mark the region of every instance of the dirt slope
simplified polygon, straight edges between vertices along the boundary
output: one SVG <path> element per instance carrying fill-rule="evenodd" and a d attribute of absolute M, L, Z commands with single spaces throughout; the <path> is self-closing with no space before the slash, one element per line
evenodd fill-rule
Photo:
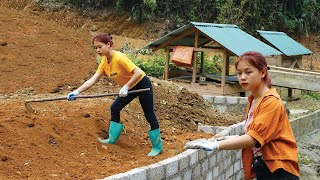
<path fill-rule="evenodd" d="M 121 119 L 126 128 L 122 134 L 117 145 L 103 146 L 97 142 L 97 137 L 107 137 L 110 115 L 109 107 L 115 97 L 79 100 L 73 102 L 63 101 L 32 103 L 32 107 L 39 113 L 35 114 L 28 113 L 25 108 L 23 102 L 27 99 L 64 96 L 79 85 L 95 71 L 96 66 L 94 50 L 90 48 L 91 36 L 87 29 L 69 27 L 51 20 L 45 13 L 30 7 L 26 8 L 10 9 L 13 5 L 4 3 L 9 1 L 1 1 L 0 5 L 0 62 L 0 71 L 1 75 L 0 88 L 0 156 L 0 179 L 92 179 L 101 178 L 138 167 L 154 163 L 182 152 L 184 143 L 188 140 L 210 136 L 202 133 L 195 133 L 198 124 L 229 125 L 242 120 L 242 116 L 230 114 L 221 114 L 204 102 L 200 96 L 180 88 L 169 82 L 151 78 L 155 88 L 155 110 L 160 123 L 164 147 L 164 152 L 159 156 L 152 158 L 146 156 L 152 147 L 147 134 L 149 126 L 145 119 L 141 108 L 137 100 L 128 105 L 123 111 Z M 119 87 L 115 86 L 107 79 L 103 79 L 85 94 L 94 94 L 112 92 L 118 92 Z M 130 39 L 119 36 L 114 36 L 117 44 L 116 48 L 121 48 L 128 40 L 135 48 L 147 42 L 138 39 Z"/>
<path fill-rule="evenodd" d="M 30 5 L 30 0 L 1 0 L 0 5 L 0 72 L 1 76 L 0 87 L 0 158 L 0 179 L 92 179 L 101 178 L 138 167 L 154 163 L 182 152 L 184 143 L 189 140 L 209 136 L 202 133 L 195 133 L 198 124 L 218 125 L 227 126 L 243 120 L 243 115 L 235 114 L 221 114 L 204 102 L 200 96 L 189 92 L 169 82 L 152 78 L 155 91 L 155 110 L 160 123 L 164 147 L 164 152 L 159 156 L 152 158 L 146 156 L 151 148 L 150 142 L 147 134 L 149 127 L 145 119 L 141 108 L 136 100 L 124 109 L 121 118 L 126 130 L 121 134 L 118 145 L 103 146 L 97 142 L 97 137 L 106 137 L 110 118 L 110 105 L 115 97 L 80 100 L 72 102 L 62 101 L 38 103 L 31 103 L 32 107 L 39 113 L 35 114 L 28 113 L 25 108 L 23 102 L 27 99 L 64 96 L 88 78 L 96 70 L 95 54 L 94 50 L 90 48 L 91 30 L 99 30 L 117 32 L 122 36 L 114 35 L 115 48 L 119 49 L 129 43 L 134 49 L 139 48 L 147 44 L 148 38 L 156 36 L 143 33 L 143 27 L 123 21 L 127 18 L 120 19 L 123 23 L 120 29 L 111 29 L 112 24 L 101 19 L 92 21 L 68 11 L 58 11 L 52 12 Z M 93 94 L 113 92 L 118 92 L 119 88 L 105 78 L 84 94 Z"/>

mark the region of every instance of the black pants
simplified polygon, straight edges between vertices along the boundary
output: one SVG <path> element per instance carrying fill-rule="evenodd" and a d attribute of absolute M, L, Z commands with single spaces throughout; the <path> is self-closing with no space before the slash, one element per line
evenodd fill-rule
<path fill-rule="evenodd" d="M 256 174 L 257 180 L 299 180 L 299 177 L 296 176 L 288 172 L 283 169 L 279 169 L 272 173 L 271 173 L 261 156 L 257 156 L 259 157 L 254 157 L 252 164 L 253 170 L 254 170 Z"/>
<path fill-rule="evenodd" d="M 145 117 L 149 123 L 151 128 L 151 130 L 157 129 L 159 128 L 159 124 L 154 111 L 154 107 L 153 90 L 152 85 L 150 80 L 146 75 L 140 82 L 131 89 L 129 90 L 135 90 L 147 88 L 150 88 L 150 91 L 146 91 L 137 93 L 128 94 L 128 96 L 124 97 L 117 97 L 111 106 L 111 121 L 115 122 L 120 123 L 120 111 L 128 104 L 134 99 L 138 96 L 139 98 L 140 104 L 144 112 Z"/>

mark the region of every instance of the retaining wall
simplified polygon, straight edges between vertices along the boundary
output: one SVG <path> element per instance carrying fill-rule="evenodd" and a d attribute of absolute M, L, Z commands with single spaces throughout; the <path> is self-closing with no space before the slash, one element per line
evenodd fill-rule
<path fill-rule="evenodd" d="M 104 178 L 104 180 L 160 180 L 164 179 L 169 180 L 208 180 L 212 179 L 217 180 L 223 180 L 227 179 L 234 180 L 240 180 L 244 178 L 242 167 L 241 154 L 241 150 L 233 150 L 211 151 L 195 150 L 189 149 L 176 156 L 151 165 L 137 168 L 127 172 L 118 174 Z M 314 113 L 290 120 L 296 139 L 300 139 L 303 135 L 320 128 L 320 109 Z M 198 130 L 207 133 L 225 135 L 241 135 L 243 131 L 244 122 L 239 123 L 228 127 L 204 126 L 199 126 Z M 236 101 L 240 104 L 240 98 Z M 225 98 L 226 102 L 231 102 Z"/>
<path fill-rule="evenodd" d="M 213 105 L 216 109 L 218 109 L 221 113 L 226 112 L 238 112 L 245 113 L 247 104 L 248 102 L 248 98 L 246 97 L 227 96 L 217 96 L 203 95 L 203 98 Z"/>

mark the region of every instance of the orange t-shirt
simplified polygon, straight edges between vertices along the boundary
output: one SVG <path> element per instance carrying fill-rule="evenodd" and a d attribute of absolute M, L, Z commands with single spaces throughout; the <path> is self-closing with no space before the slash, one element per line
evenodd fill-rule
<path fill-rule="evenodd" d="M 103 73 L 108 76 L 116 83 L 121 86 L 125 85 L 131 78 L 133 74 L 132 71 L 136 68 L 138 68 L 126 55 L 120 52 L 116 51 L 114 51 L 111 62 L 109 65 L 105 56 L 103 56 L 100 64 L 97 70 L 98 73 Z M 139 80 L 134 84 L 130 88 L 134 87 L 137 83 L 141 81 L 145 75 L 144 71 Z"/>
<path fill-rule="evenodd" d="M 247 134 L 249 135 L 259 142 L 263 158 L 270 171 L 274 172 L 278 169 L 282 168 L 293 175 L 300 176 L 300 172 L 298 164 L 298 150 L 297 146 L 284 105 L 279 95 L 274 88 L 265 93 L 264 97 L 259 100 L 255 106 L 253 113 L 253 122 L 247 126 Z M 253 152 L 251 148 L 244 148 L 242 151 L 242 157 L 245 179 L 255 178 L 255 174 L 253 171 L 251 166 L 253 157 Z M 247 116 L 253 99 L 253 95 L 248 98 L 249 101 L 247 109 Z"/>

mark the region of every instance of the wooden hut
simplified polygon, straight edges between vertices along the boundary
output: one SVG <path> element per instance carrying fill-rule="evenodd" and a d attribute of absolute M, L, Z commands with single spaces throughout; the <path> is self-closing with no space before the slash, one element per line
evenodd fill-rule
<path fill-rule="evenodd" d="M 309 55 L 313 53 L 308 49 L 303 46 L 283 32 L 269 31 L 264 31 L 258 30 L 258 39 L 259 39 L 269 45 L 282 52 L 282 56 L 278 56 L 280 57 L 274 61 L 270 60 L 268 63 L 271 65 L 274 65 L 279 67 L 292 68 L 296 68 L 301 69 L 302 67 L 302 57 L 305 55 Z"/>
<path fill-rule="evenodd" d="M 283 32 L 257 30 L 258 35 L 258 39 L 273 47 L 283 53 L 276 59 L 268 59 L 268 64 L 280 67 L 295 69 L 302 69 L 302 57 L 305 55 L 310 55 L 313 53 L 309 50 Z M 280 93 L 283 97 L 293 98 L 295 95 L 296 97 L 300 96 L 301 89 L 312 90 L 317 89 L 317 87 L 313 87 L 312 82 L 309 86 L 313 88 L 305 88 L 308 86 L 304 83 L 303 87 L 299 87 L 299 85 L 294 86 L 297 89 L 282 87 L 277 88 Z M 275 76 L 273 79 L 277 80 Z M 300 82 L 297 79 L 296 82 Z"/>
<path fill-rule="evenodd" d="M 166 63 L 164 73 L 164 79 L 169 79 L 169 63 L 171 59 L 173 49 L 178 46 L 189 47 L 193 47 L 193 57 L 191 66 L 192 70 L 192 79 L 191 83 L 197 88 L 197 75 L 202 73 L 204 61 L 204 52 L 217 53 L 221 53 L 223 58 L 222 67 L 222 71 L 220 79 L 220 90 L 219 95 L 233 94 L 241 92 L 241 88 L 236 82 L 233 86 L 226 82 L 229 74 L 230 56 L 239 56 L 248 51 L 257 51 L 267 57 L 272 57 L 281 55 L 282 53 L 274 48 L 259 40 L 238 28 L 238 26 L 230 24 L 218 24 L 194 22 L 190 22 L 190 23 L 182 27 L 171 32 L 146 46 L 146 48 L 152 49 L 152 51 L 156 51 L 160 49 L 165 49 L 166 55 Z M 200 69 L 197 69 L 197 63 L 196 58 L 199 52 L 201 59 Z"/>

